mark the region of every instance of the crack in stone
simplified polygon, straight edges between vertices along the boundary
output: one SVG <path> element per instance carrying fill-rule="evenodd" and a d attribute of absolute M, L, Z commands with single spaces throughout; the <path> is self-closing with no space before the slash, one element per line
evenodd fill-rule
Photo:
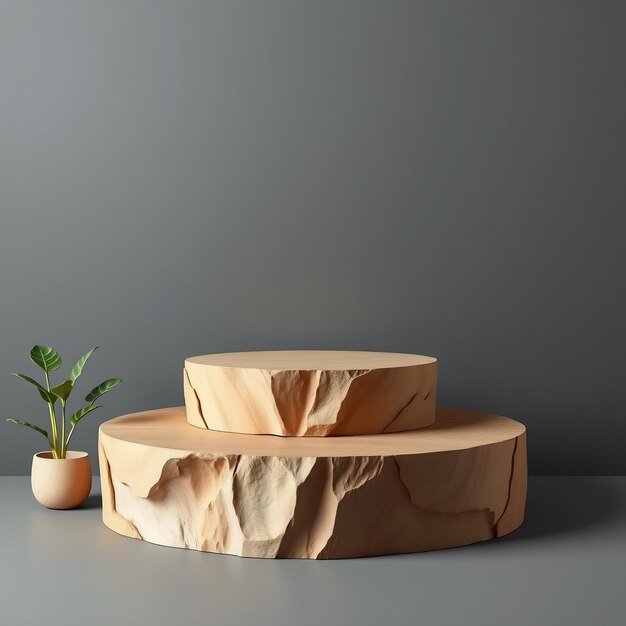
<path fill-rule="evenodd" d="M 183 368 L 184 374 L 186 378 L 188 384 L 193 393 L 196 400 L 198 412 L 203 422 L 206 429 L 209 429 L 208 425 L 204 417 L 199 397 L 196 390 L 191 383 L 189 375 L 186 368 Z"/>
<path fill-rule="evenodd" d="M 358 369 L 354 370 L 346 370 L 350 380 L 344 384 L 345 390 L 334 415 L 334 422 L 328 423 L 329 427 L 325 435 L 330 437 L 337 428 L 339 424 L 338 419 L 343 407 L 344 403 L 350 392 L 351 386 L 356 379 L 368 374 L 373 370 L 367 369 Z M 311 423 L 311 415 L 318 406 L 320 400 L 319 396 L 322 380 L 322 376 L 329 374 L 325 370 L 321 372 L 315 392 L 315 399 L 306 417 L 307 431 L 313 426 L 325 425 L 327 424 L 319 424 Z"/>
<path fill-rule="evenodd" d="M 419 506 L 413 501 L 411 492 L 402 478 L 401 469 L 396 457 L 385 457 L 388 458 L 392 458 L 396 466 L 398 474 L 398 480 L 403 487 L 412 506 L 417 510 L 424 513 L 434 515 L 452 515 L 450 516 L 463 515 L 469 513 L 483 513 L 488 512 L 493 516 L 493 510 L 489 508 L 479 509 L 469 509 L 457 512 L 446 512 L 427 509 Z"/>
<path fill-rule="evenodd" d="M 143 540 L 143 536 L 135 525 L 128 519 L 118 511 L 116 503 L 116 494 L 113 482 L 113 473 L 103 444 L 100 441 L 99 446 L 106 465 L 106 479 L 109 486 L 111 497 L 111 501 L 110 505 L 113 513 L 122 519 L 135 531 L 138 536 L 138 538 Z M 118 481 L 123 485 L 122 481 Z M 126 485 L 129 489 L 131 488 L 127 485 Z"/>
<path fill-rule="evenodd" d="M 392 425 L 400 416 L 413 402 L 419 395 L 419 391 L 413 395 L 410 399 L 400 410 L 392 419 L 382 431 L 384 433 L 388 432 L 388 430 Z"/>
<path fill-rule="evenodd" d="M 514 445 L 511 460 L 511 469 L 509 479 L 507 499 L 505 506 L 501 514 L 494 524 L 494 537 L 498 536 L 498 525 L 504 516 L 508 509 L 510 503 L 512 492 L 512 488 L 515 466 L 515 461 L 519 438 L 520 437 L 516 437 L 514 441 Z"/>

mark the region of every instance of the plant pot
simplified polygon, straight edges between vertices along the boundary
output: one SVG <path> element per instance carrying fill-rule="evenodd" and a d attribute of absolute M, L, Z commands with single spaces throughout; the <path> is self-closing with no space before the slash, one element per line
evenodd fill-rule
<path fill-rule="evenodd" d="M 54 459 L 51 451 L 44 451 L 34 455 L 32 464 L 31 483 L 33 493 L 38 502 L 49 509 L 70 509 L 78 507 L 85 501 L 91 490 L 91 466 L 88 452 L 68 451 L 65 459 Z"/>

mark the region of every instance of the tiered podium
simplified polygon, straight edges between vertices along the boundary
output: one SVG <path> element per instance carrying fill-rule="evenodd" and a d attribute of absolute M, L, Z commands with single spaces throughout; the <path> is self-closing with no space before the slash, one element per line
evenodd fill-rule
<path fill-rule="evenodd" d="M 242 556 L 316 559 L 357 557 L 421 551 L 458 546 L 502 536 L 516 529 L 523 521 L 527 479 L 525 426 L 508 418 L 457 409 L 435 409 L 437 359 L 413 355 L 358 352 L 287 351 L 210 355 L 186 359 L 184 373 L 185 407 L 154 410 L 116 418 L 100 426 L 99 444 L 104 523 L 115 532 L 159 544 Z"/>

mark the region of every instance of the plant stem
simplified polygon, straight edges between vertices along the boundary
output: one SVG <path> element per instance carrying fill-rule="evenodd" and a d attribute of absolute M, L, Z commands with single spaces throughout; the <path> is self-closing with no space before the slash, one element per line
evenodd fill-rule
<path fill-rule="evenodd" d="M 66 453 L 67 447 L 66 449 L 65 434 L 65 401 L 62 401 L 61 405 L 62 407 L 61 435 L 61 442 L 60 440 L 61 448 L 61 454 L 60 458 L 63 459 L 66 457 Z"/>
<path fill-rule="evenodd" d="M 52 448 L 53 458 L 58 459 L 59 457 L 57 424 L 56 415 L 53 402 L 49 401 L 48 402 L 50 416 L 52 437 L 53 444 Z M 45 378 L 47 391 L 50 392 L 49 376 L 47 371 L 45 371 Z"/>
<path fill-rule="evenodd" d="M 69 444 L 71 438 L 75 427 L 75 425 L 73 425 L 70 430 L 68 434 L 67 438 L 65 442 L 65 450 L 67 451 Z"/>

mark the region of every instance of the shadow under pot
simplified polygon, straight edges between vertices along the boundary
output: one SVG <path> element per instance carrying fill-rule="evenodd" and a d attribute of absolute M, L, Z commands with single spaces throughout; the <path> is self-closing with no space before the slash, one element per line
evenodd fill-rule
<path fill-rule="evenodd" d="M 33 494 L 38 502 L 49 509 L 72 509 L 81 505 L 86 499 L 90 493 L 92 480 L 90 459 L 88 453 L 77 451 L 68 451 L 65 459 L 55 459 L 50 451 L 44 451 L 34 455 L 32 464 L 31 483 Z"/>

